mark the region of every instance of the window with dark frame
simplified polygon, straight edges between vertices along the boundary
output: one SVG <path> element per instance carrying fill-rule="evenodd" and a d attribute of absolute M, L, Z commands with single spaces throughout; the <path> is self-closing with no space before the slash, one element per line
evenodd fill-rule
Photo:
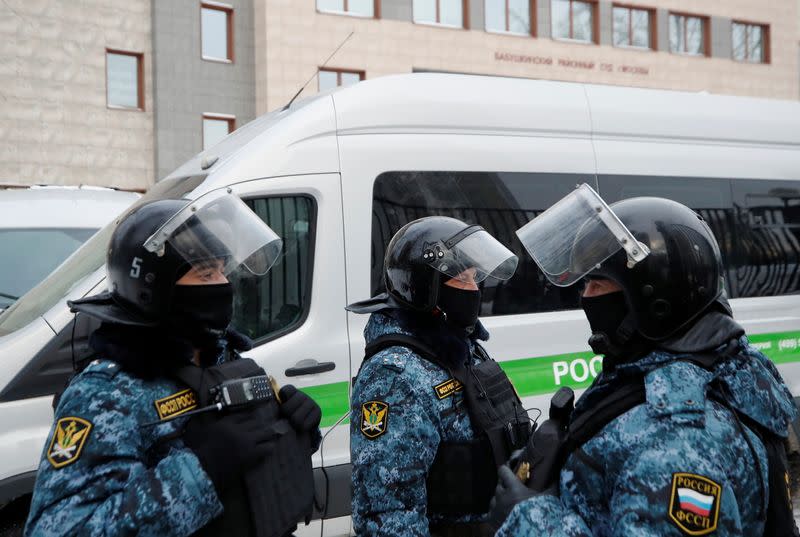
<path fill-rule="evenodd" d="M 655 49 L 655 10 L 646 8 L 641 8 L 614 4 L 613 9 L 613 44 L 617 47 L 627 47 L 649 49 Z"/>
<path fill-rule="evenodd" d="M 204 150 L 214 146 L 221 140 L 236 129 L 236 118 L 232 115 L 203 113 L 202 145 Z"/>
<path fill-rule="evenodd" d="M 467 0 L 413 0 L 413 23 L 435 24 L 449 27 L 460 28 L 468 28 L 467 19 Z"/>
<path fill-rule="evenodd" d="M 341 69 L 325 68 L 320 68 L 318 75 L 318 91 L 324 91 L 341 86 L 349 86 L 365 79 L 365 71 Z"/>
<path fill-rule="evenodd" d="M 211 2 L 201 2 L 201 55 L 204 60 L 234 62 L 234 54 L 233 37 L 234 33 L 233 18 L 233 6 Z"/>
<path fill-rule="evenodd" d="M 434 215 L 454 217 L 467 223 L 481 225 L 519 258 L 519 264 L 513 277 L 507 281 L 485 280 L 480 284 L 482 290 L 481 317 L 576 309 L 579 307 L 579 286 L 557 287 L 550 282 L 527 253 L 514 232 L 574 189 L 574 185 L 587 181 L 586 175 L 574 174 L 501 172 L 433 171 L 392 171 L 381 174 L 375 179 L 373 189 L 371 243 L 371 290 L 372 296 L 384 291 L 383 268 L 386 247 L 394 234 L 404 225 L 416 219 Z M 594 179 L 589 179 L 594 188 Z"/>
<path fill-rule="evenodd" d="M 596 43 L 598 34 L 597 23 L 597 2 L 590 0 L 551 0 L 552 34 L 554 38 L 589 43 Z"/>
<path fill-rule="evenodd" d="M 317 10 L 322 13 L 344 14 L 348 15 L 379 18 L 379 0 L 316 0 Z"/>
<path fill-rule="evenodd" d="M 143 111 L 145 106 L 144 101 L 144 90 L 143 53 L 106 49 L 106 72 L 107 104 L 108 108 L 135 110 Z"/>
<path fill-rule="evenodd" d="M 234 301 L 232 325 L 252 339 L 260 343 L 282 336 L 301 326 L 309 312 L 311 298 L 316 220 L 316 204 L 313 198 L 304 194 L 294 194 L 267 198 L 245 199 L 245 203 L 282 239 L 283 245 L 280 257 L 266 274 L 257 276 L 243 270 L 235 271 L 231 276 L 231 282 L 237 290 Z"/>
<path fill-rule="evenodd" d="M 599 194 L 608 203 L 639 196 L 655 196 L 670 199 L 686 205 L 700 214 L 711 229 L 719 245 L 724 267 L 728 298 L 735 298 L 788 295 L 800 293 L 800 181 L 786 180 L 760 180 L 693 177 L 675 177 L 608 175 L 598 175 Z"/>
<path fill-rule="evenodd" d="M 669 40 L 670 52 L 680 54 L 699 56 L 703 56 L 708 55 L 709 51 L 708 19 L 706 17 L 673 13 L 669 13 Z"/>
<path fill-rule="evenodd" d="M 733 60 L 755 63 L 769 63 L 769 26 L 765 25 L 734 21 L 732 24 L 732 34 L 733 56 Z"/>
<path fill-rule="evenodd" d="M 535 35 L 532 15 L 535 11 L 534 0 L 484 0 L 485 16 L 485 30 L 492 32 L 507 33 L 517 35 Z"/>

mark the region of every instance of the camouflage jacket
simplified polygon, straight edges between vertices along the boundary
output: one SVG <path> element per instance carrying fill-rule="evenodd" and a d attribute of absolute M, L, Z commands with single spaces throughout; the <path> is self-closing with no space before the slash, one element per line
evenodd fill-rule
<path fill-rule="evenodd" d="M 441 441 L 469 441 L 475 436 L 461 391 L 453 391 L 448 372 L 405 347 L 390 347 L 376 354 L 363 365 L 354 384 L 351 400 L 351 450 L 353 495 L 352 512 L 354 530 L 359 536 L 408 537 L 430 536 L 429 523 L 441 521 L 442 517 L 427 512 L 427 496 L 426 479 Z M 398 334 L 414 335 L 407 325 L 392 315 L 373 313 L 364 332 L 367 344 L 382 335 Z M 479 323 L 475 338 L 486 339 L 488 334 Z M 458 521 L 478 520 L 484 518 L 484 513 Z M 465 352 L 471 352 L 474 342 L 465 342 Z"/>
<path fill-rule="evenodd" d="M 55 421 L 44 447 L 25 532 L 26 536 L 99 535 L 182 536 L 196 532 L 223 511 L 213 485 L 195 455 L 177 438 L 187 419 L 180 418 L 151 426 L 144 425 L 186 411 L 196 404 L 193 394 L 173 381 L 162 377 L 146 380 L 122 370 L 117 362 L 98 358 L 75 377 L 61 397 L 55 413 Z"/>
<path fill-rule="evenodd" d="M 732 411 L 706 395 L 709 383 L 716 381 L 724 387 L 727 403 L 777 435 L 786 437 L 787 427 L 797 412 L 790 394 L 773 363 L 741 337 L 738 352 L 717 362 L 712 372 L 681 359 L 681 355 L 656 351 L 633 363 L 618 366 L 613 373 L 602 373 L 576 404 L 576 414 L 612 392 L 621 376 L 631 374 L 645 375 L 646 402 L 617 417 L 585 445 L 570 456 L 560 475 L 560 497 L 540 494 L 517 505 L 496 536 L 628 536 L 713 535 L 750 537 L 762 534 L 768 493 L 767 459 L 762 441 L 748 429 L 740 427 Z"/>

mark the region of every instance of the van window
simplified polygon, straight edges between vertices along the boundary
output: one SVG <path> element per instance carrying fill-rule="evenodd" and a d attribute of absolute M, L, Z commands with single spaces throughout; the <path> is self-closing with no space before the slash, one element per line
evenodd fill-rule
<path fill-rule="evenodd" d="M 748 297 L 784 295 L 800 292 L 800 181 L 736 180 L 732 182 L 734 200 L 738 211 L 737 228 L 738 236 L 739 258 L 735 273 L 735 283 L 739 296 Z"/>
<path fill-rule="evenodd" d="M 13 228 L 9 229 L 0 229 L 0 258 L 6 259 L 5 263 L 0 264 L 0 309 L 10 305 L 48 275 L 83 243 L 95 233 L 98 229 L 68 228 Z"/>
<path fill-rule="evenodd" d="M 245 275 L 238 273 L 231 279 L 237 290 L 234 309 L 233 325 L 251 338 L 260 342 L 280 336 L 301 325 L 307 314 L 310 304 L 316 210 L 313 198 L 297 195 L 245 200 L 248 206 L 283 239 L 283 248 L 280 258 L 265 276 Z"/>
<path fill-rule="evenodd" d="M 42 315 L 64 298 L 89 275 L 95 272 L 104 265 L 108 243 L 121 216 L 108 224 L 88 240 L 54 271 L 0 315 L 0 337 L 25 326 L 37 317 Z M 179 199 L 196 188 L 205 179 L 205 175 L 169 178 L 158 182 L 123 214 L 127 214 L 144 204 L 162 199 Z"/>
<path fill-rule="evenodd" d="M 726 288 L 730 297 L 739 297 L 735 281 L 736 242 L 735 237 L 735 215 L 731 190 L 730 180 L 726 179 L 649 176 L 602 176 L 598 177 L 600 195 L 609 204 L 632 197 L 650 196 L 666 198 L 684 204 L 699 213 L 709 225 L 719 244 L 726 275 Z"/>
<path fill-rule="evenodd" d="M 421 217 L 437 215 L 453 217 L 470 224 L 479 224 L 518 256 L 519 264 L 515 275 L 505 283 L 489 279 L 481 283 L 482 297 L 481 317 L 574 309 L 578 307 L 578 291 L 577 287 L 561 288 L 551 285 L 529 256 L 515 235 L 515 231 L 575 188 L 576 184 L 586 182 L 596 187 L 593 176 L 574 174 L 511 173 L 499 172 L 436 172 L 401 171 L 383 173 L 375 179 L 373 195 L 371 262 L 371 291 L 373 296 L 384 291 L 383 262 L 386 247 L 394 234 L 405 224 Z"/>
<path fill-rule="evenodd" d="M 703 216 L 718 240 L 726 273 L 727 294 L 732 298 L 787 295 L 800 292 L 800 182 L 790 181 L 624 176 L 598 176 L 601 196 L 609 203 L 634 196 L 658 196 L 674 200 L 689 206 Z"/>

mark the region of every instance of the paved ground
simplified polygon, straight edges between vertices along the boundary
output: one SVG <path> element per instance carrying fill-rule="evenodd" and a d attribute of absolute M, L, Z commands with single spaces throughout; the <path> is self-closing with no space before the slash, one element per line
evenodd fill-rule
<path fill-rule="evenodd" d="M 794 515 L 795 521 L 800 528 L 800 453 L 795 453 L 789 457 L 792 486 L 792 493 L 794 509 Z"/>

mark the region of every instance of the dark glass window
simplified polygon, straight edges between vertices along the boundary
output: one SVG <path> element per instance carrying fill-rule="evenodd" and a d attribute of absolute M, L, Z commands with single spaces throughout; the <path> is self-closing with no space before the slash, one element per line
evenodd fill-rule
<path fill-rule="evenodd" d="M 316 212 L 313 199 L 307 196 L 285 196 L 245 200 L 249 207 L 283 239 L 283 250 L 279 259 L 265 276 L 244 275 L 238 271 L 232 281 L 237 290 L 234 311 L 233 325 L 253 339 L 261 341 L 282 335 L 299 326 L 307 315 L 311 296 L 311 277 L 313 270 L 314 235 Z"/>
<path fill-rule="evenodd" d="M 797 293 L 800 288 L 800 181 L 736 180 L 732 182 L 734 199 L 738 214 L 738 242 L 740 257 L 735 276 L 735 283 L 740 296 L 748 297 L 759 296 L 773 296 Z"/>
<path fill-rule="evenodd" d="M 595 186 L 593 178 L 585 175 L 567 174 L 456 172 L 387 172 L 377 177 L 374 185 L 371 260 L 371 286 L 373 296 L 385 290 L 382 277 L 385 249 L 392 236 L 406 223 L 425 216 L 437 215 L 454 217 L 470 224 L 479 224 L 516 254 L 520 261 L 515 275 L 508 282 L 500 282 L 490 279 L 481 284 L 483 292 L 482 316 L 518 314 L 578 308 L 578 287 L 560 288 L 551 285 L 529 256 L 515 235 L 516 230 L 574 189 L 576 184 L 587 182 Z"/>
<path fill-rule="evenodd" d="M 598 181 L 601 195 L 608 204 L 627 198 L 643 196 L 651 196 L 667 198 L 683 204 L 698 212 L 708 224 L 718 241 L 726 270 L 726 285 L 730 296 L 737 296 L 734 283 L 735 239 L 734 227 L 735 217 L 730 184 L 729 180 L 721 179 L 624 176 L 599 176 Z"/>

